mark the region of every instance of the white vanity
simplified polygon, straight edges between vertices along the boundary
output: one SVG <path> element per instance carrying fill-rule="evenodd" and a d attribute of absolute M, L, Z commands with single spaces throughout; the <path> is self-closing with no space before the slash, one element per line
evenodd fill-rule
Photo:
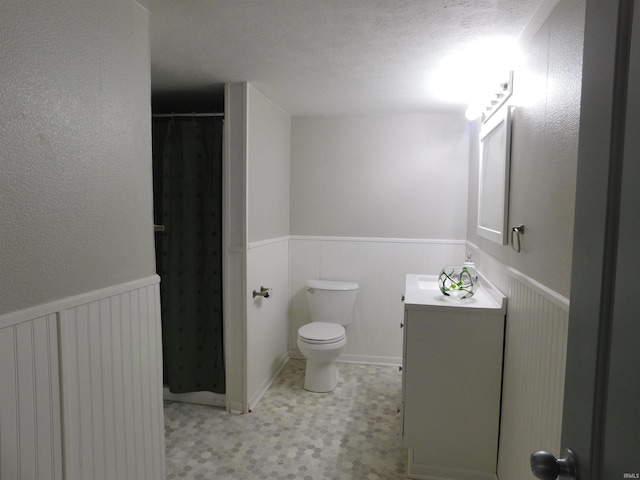
<path fill-rule="evenodd" d="M 504 295 L 483 279 L 473 297 L 461 301 L 443 295 L 438 287 L 436 276 L 409 274 L 406 278 L 405 296 L 402 395 L 402 444 L 410 450 L 407 475 L 411 479 L 495 480 L 497 461 L 506 299 Z"/>

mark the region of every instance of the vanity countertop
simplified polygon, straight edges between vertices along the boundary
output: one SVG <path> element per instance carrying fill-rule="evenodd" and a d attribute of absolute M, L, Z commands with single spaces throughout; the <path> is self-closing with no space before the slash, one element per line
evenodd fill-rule
<path fill-rule="evenodd" d="M 480 284 L 474 295 L 470 298 L 461 300 L 445 296 L 439 289 L 436 275 L 412 274 L 406 274 L 405 306 L 412 309 L 427 310 L 468 309 L 477 313 L 485 312 L 490 313 L 506 313 L 506 297 L 496 288 L 482 277 L 480 279 Z"/>

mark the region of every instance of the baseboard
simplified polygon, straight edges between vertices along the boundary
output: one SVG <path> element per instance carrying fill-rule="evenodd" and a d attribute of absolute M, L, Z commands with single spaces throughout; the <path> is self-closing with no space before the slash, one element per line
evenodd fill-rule
<path fill-rule="evenodd" d="M 390 366 L 396 367 L 402 365 L 402 357 L 373 356 L 371 355 L 347 354 L 342 354 L 338 357 L 337 362 L 342 363 L 365 364 L 369 365 Z M 293 359 L 305 359 L 305 358 L 298 349 L 291 349 L 289 352 L 289 357 Z"/>
<path fill-rule="evenodd" d="M 163 389 L 163 400 L 180 402 L 204 405 L 217 407 L 226 408 L 226 395 L 206 391 L 202 391 L 176 394 L 171 392 L 168 387 L 164 386 Z"/>
<path fill-rule="evenodd" d="M 269 374 L 264 380 L 260 386 L 253 395 L 249 399 L 248 405 L 249 411 L 253 410 L 267 391 L 277 376 L 282 370 L 285 366 L 289 359 L 289 355 L 284 353 L 277 361 L 274 367 Z"/>
<path fill-rule="evenodd" d="M 368 355 L 346 354 L 341 354 L 338 358 L 337 362 L 345 363 L 364 364 L 384 366 L 394 366 L 396 367 L 402 365 L 402 357 L 396 357 L 376 356 Z"/>
<path fill-rule="evenodd" d="M 414 462 L 414 450 L 409 448 L 408 454 L 407 478 L 419 480 L 497 480 L 497 473 L 489 472 L 482 472 L 451 468 L 436 467 L 422 464 L 418 464 Z"/>

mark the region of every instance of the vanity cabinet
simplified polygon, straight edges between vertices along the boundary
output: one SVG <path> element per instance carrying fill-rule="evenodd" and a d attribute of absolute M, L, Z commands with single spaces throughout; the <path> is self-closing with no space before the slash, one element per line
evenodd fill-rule
<path fill-rule="evenodd" d="M 471 299 L 455 300 L 444 297 L 438 288 L 436 276 L 408 275 L 405 292 L 402 400 L 402 444 L 409 449 L 408 477 L 417 479 L 496 480 L 506 299 L 498 290 L 485 281 Z"/>

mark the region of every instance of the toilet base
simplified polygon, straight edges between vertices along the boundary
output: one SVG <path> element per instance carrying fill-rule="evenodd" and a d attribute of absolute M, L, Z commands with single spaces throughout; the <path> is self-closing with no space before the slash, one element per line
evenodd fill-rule
<path fill-rule="evenodd" d="M 319 362 L 308 359 L 307 358 L 305 375 L 304 388 L 306 390 L 317 393 L 325 393 L 334 390 L 337 384 L 339 376 L 339 372 L 334 360 L 331 362 Z"/>

